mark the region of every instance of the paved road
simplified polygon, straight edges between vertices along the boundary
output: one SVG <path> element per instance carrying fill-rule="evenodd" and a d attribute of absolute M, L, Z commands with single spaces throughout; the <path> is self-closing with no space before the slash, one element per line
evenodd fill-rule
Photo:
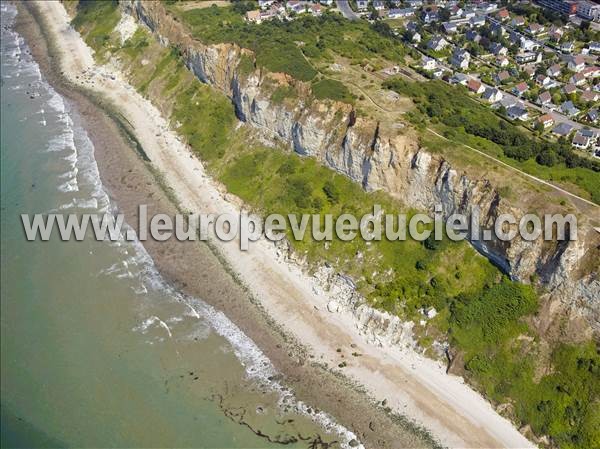
<path fill-rule="evenodd" d="M 360 19 L 360 16 L 353 11 L 350 6 L 348 0 L 336 0 L 337 8 L 340 10 L 344 17 L 350 20 L 356 20 Z"/>

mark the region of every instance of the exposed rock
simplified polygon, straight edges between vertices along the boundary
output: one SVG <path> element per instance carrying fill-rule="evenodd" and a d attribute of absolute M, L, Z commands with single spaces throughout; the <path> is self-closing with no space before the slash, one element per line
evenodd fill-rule
<path fill-rule="evenodd" d="M 180 49 L 188 67 L 200 80 L 213 86 L 231 99 L 239 119 L 255 127 L 264 135 L 288 144 L 292 150 L 302 155 L 315 157 L 325 165 L 359 183 L 368 191 L 385 190 L 411 207 L 431 212 L 434 204 L 441 204 L 445 217 L 455 213 L 470 215 L 479 210 L 479 222 L 483 229 L 490 229 L 496 217 L 505 212 L 518 217 L 525 214 L 500 196 L 497 190 L 485 179 L 472 179 L 457 171 L 440 155 L 427 152 L 395 126 L 386 127 L 373 120 L 358 117 L 350 104 L 327 100 L 306 102 L 310 92 L 310 84 L 291 79 L 288 75 L 267 73 L 259 67 L 250 73 L 241 73 L 237 68 L 243 54 L 253 58 L 253 53 L 234 44 L 206 45 L 191 38 L 182 25 L 167 14 L 161 2 L 132 0 L 122 4 L 124 10 L 150 29 L 163 45 L 175 45 Z M 599 284 L 597 279 L 600 235 L 592 231 L 577 241 L 545 243 L 539 239 L 531 242 L 516 238 L 509 242 L 475 240 L 471 242 L 477 250 L 515 279 L 527 282 L 535 275 L 553 295 L 560 295 L 562 300 L 586 308 L 586 316 L 593 328 L 600 332 Z M 276 83 L 291 83 L 300 94 L 297 100 L 275 104 L 270 98 Z M 394 330 L 400 325 L 387 316 L 363 312 L 362 321 L 367 329 L 374 320 Z M 597 257 L 592 269 L 581 270 L 583 255 L 591 250 Z M 340 302 L 340 307 L 351 306 Z"/>

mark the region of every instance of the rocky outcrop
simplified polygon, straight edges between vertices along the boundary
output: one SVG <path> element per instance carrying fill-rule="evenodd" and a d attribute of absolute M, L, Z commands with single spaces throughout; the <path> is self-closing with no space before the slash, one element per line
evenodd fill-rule
<path fill-rule="evenodd" d="M 400 128 L 385 127 L 376 121 L 356 117 L 351 105 L 339 102 L 313 100 L 310 96 L 310 85 L 281 74 L 266 73 L 257 67 L 249 73 L 238 69 L 243 54 L 252 59 L 253 53 L 232 44 L 206 45 L 192 38 L 180 22 L 165 12 L 162 2 L 135 0 L 123 2 L 123 9 L 149 28 L 164 45 L 175 45 L 180 49 L 189 68 L 200 80 L 213 86 L 231 99 L 239 119 L 253 126 L 268 136 L 288 144 L 292 150 L 302 155 L 315 157 L 325 165 L 359 183 L 368 191 L 384 190 L 411 207 L 431 211 L 435 204 L 440 204 L 446 216 L 456 213 L 471 215 L 477 210 L 481 227 L 489 229 L 500 214 L 511 213 L 518 217 L 524 214 L 502 198 L 496 189 L 486 179 L 472 179 L 455 169 L 440 155 L 430 153 L 419 147 L 418 142 Z M 533 242 L 516 239 L 509 242 L 473 240 L 472 245 L 514 278 L 527 282 L 535 276 L 548 288 L 560 294 L 564 301 L 587 304 L 597 316 L 599 310 L 598 293 L 597 264 L 593 266 L 591 273 L 580 270 L 581 261 L 588 250 L 598 252 L 598 234 L 591 231 L 578 241 L 546 244 L 540 240 Z M 271 98 L 274 88 L 283 85 L 292 85 L 298 94 L 296 99 L 276 103 Z"/>

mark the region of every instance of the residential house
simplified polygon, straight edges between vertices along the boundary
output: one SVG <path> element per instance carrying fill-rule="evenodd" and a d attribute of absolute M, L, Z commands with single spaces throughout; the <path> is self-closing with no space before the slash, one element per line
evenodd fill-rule
<path fill-rule="evenodd" d="M 422 38 L 420 33 L 416 32 L 415 32 L 412 37 L 412 42 L 419 43 L 421 42 Z"/>
<path fill-rule="evenodd" d="M 456 18 L 457 18 L 461 17 L 463 13 L 463 9 L 457 4 L 456 4 L 450 7 L 450 13 L 451 17 Z"/>
<path fill-rule="evenodd" d="M 467 86 L 468 90 L 474 93 L 479 94 L 483 93 L 485 91 L 485 87 L 482 84 L 482 83 L 474 79 L 470 79 L 467 83 Z"/>
<path fill-rule="evenodd" d="M 506 30 L 502 24 L 498 23 L 492 23 L 490 30 L 490 32 L 492 36 L 501 37 L 505 35 L 506 34 Z"/>
<path fill-rule="evenodd" d="M 415 9 L 413 8 L 406 8 L 402 9 L 390 9 L 389 11 L 388 18 L 392 19 L 405 18 L 413 16 L 415 13 Z"/>
<path fill-rule="evenodd" d="M 561 52 L 566 53 L 571 53 L 574 49 L 574 43 L 572 42 L 565 42 L 561 44 L 560 48 Z"/>
<path fill-rule="evenodd" d="M 508 80 L 511 76 L 508 71 L 504 70 L 495 75 L 495 79 L 498 83 L 502 83 Z"/>
<path fill-rule="evenodd" d="M 565 122 L 560 122 L 552 131 L 552 133 L 560 137 L 565 137 L 569 135 L 572 131 L 573 130 L 573 126 Z"/>
<path fill-rule="evenodd" d="M 564 31 L 561 27 L 552 26 L 548 34 L 550 39 L 556 42 L 560 41 L 564 35 Z"/>
<path fill-rule="evenodd" d="M 494 42 L 490 44 L 489 48 L 490 52 L 497 56 L 506 56 L 508 53 L 508 49 L 500 43 Z"/>
<path fill-rule="evenodd" d="M 252 10 L 246 12 L 245 19 L 247 22 L 254 23 L 261 23 L 261 11 L 259 10 Z"/>
<path fill-rule="evenodd" d="M 502 96 L 504 97 L 500 100 L 499 105 L 507 109 L 516 105 L 520 103 L 512 96 Z"/>
<path fill-rule="evenodd" d="M 264 10 L 260 12 L 260 21 L 270 20 L 274 18 L 278 15 L 279 9 L 276 5 L 275 5 L 270 8 L 271 9 Z"/>
<path fill-rule="evenodd" d="M 332 6 L 334 2 L 334 0 L 320 0 L 320 3 L 325 6 Z"/>
<path fill-rule="evenodd" d="M 534 51 L 538 49 L 539 48 L 539 44 L 533 40 L 521 37 L 520 40 L 520 46 L 521 50 L 525 52 Z"/>
<path fill-rule="evenodd" d="M 486 20 L 485 16 L 479 15 L 476 16 L 471 18 L 470 17 L 469 22 L 470 26 L 475 27 L 479 27 L 485 25 L 486 21 Z"/>
<path fill-rule="evenodd" d="M 553 64 L 547 69 L 546 74 L 551 77 L 556 77 L 560 76 L 561 72 L 561 66 L 558 64 Z"/>
<path fill-rule="evenodd" d="M 501 67 L 507 67 L 510 63 L 509 59 L 505 56 L 499 56 L 496 60 L 496 64 Z"/>
<path fill-rule="evenodd" d="M 258 0 L 258 4 L 259 8 L 264 9 L 265 9 L 271 6 L 275 1 L 276 0 Z"/>
<path fill-rule="evenodd" d="M 465 50 L 457 48 L 453 53 L 450 62 L 453 66 L 462 69 L 467 69 L 469 66 L 471 56 L 469 52 Z"/>
<path fill-rule="evenodd" d="M 458 31 L 458 24 L 455 22 L 444 22 L 442 25 L 445 33 L 448 34 L 452 34 Z"/>
<path fill-rule="evenodd" d="M 527 84 L 528 83 L 522 82 L 513 87 L 512 92 L 519 97 L 523 95 L 529 88 Z"/>
<path fill-rule="evenodd" d="M 586 117 L 589 122 L 594 123 L 598 122 L 598 121 L 600 114 L 597 108 L 594 108 L 589 110 Z"/>
<path fill-rule="evenodd" d="M 423 0 L 406 0 L 405 3 L 407 3 L 410 7 L 417 8 L 423 6 Z"/>
<path fill-rule="evenodd" d="M 562 112 L 566 115 L 570 117 L 574 117 L 578 115 L 581 111 L 576 107 L 575 106 L 572 101 L 567 101 L 562 104 L 560 108 Z"/>
<path fill-rule="evenodd" d="M 453 84 L 467 85 L 469 78 L 465 75 L 461 73 L 455 73 L 451 79 L 450 78 L 450 83 Z"/>
<path fill-rule="evenodd" d="M 465 36 L 468 41 L 471 41 L 477 43 L 481 40 L 482 37 L 477 31 L 473 30 L 468 30 Z"/>
<path fill-rule="evenodd" d="M 433 58 L 423 55 L 422 58 L 421 65 L 424 70 L 430 71 L 434 70 L 437 66 L 436 60 Z"/>
<path fill-rule="evenodd" d="M 521 53 L 517 54 L 515 58 L 517 63 L 519 64 L 523 64 L 534 61 L 537 59 L 537 54 L 533 52 L 527 52 L 525 53 Z"/>
<path fill-rule="evenodd" d="M 541 86 L 544 87 L 548 87 L 552 82 L 551 78 L 546 75 L 542 74 L 539 74 L 536 78 L 536 83 Z"/>
<path fill-rule="evenodd" d="M 442 67 L 438 67 L 431 72 L 434 78 L 442 78 L 446 70 Z"/>
<path fill-rule="evenodd" d="M 502 9 L 496 13 L 496 18 L 501 21 L 504 21 L 509 19 L 510 18 L 510 14 L 507 9 Z"/>
<path fill-rule="evenodd" d="M 512 27 L 517 27 L 525 25 L 525 21 L 524 17 L 520 16 L 517 16 L 513 18 L 510 23 Z"/>
<path fill-rule="evenodd" d="M 584 91 L 581 95 L 581 100 L 585 102 L 595 102 L 600 100 L 600 93 L 594 91 L 588 90 L 590 91 Z"/>
<path fill-rule="evenodd" d="M 581 55 L 577 55 L 569 58 L 568 61 L 567 65 L 568 69 L 575 72 L 579 72 L 583 70 L 585 67 L 585 58 Z"/>
<path fill-rule="evenodd" d="M 494 88 L 487 88 L 484 92 L 482 98 L 490 103 L 495 103 L 503 99 L 503 94 L 501 90 Z"/>
<path fill-rule="evenodd" d="M 586 79 L 583 73 L 575 73 L 574 75 L 570 77 L 569 81 L 570 83 L 575 85 L 576 86 L 580 86 L 586 83 Z"/>
<path fill-rule="evenodd" d="M 551 103 L 552 101 L 552 97 L 550 92 L 548 91 L 544 91 L 538 95 L 537 102 L 541 105 L 547 105 Z"/>
<path fill-rule="evenodd" d="M 435 22 L 438 20 L 438 10 L 437 6 L 433 5 L 434 6 L 429 6 L 425 9 L 422 11 L 421 18 L 423 22 L 427 24 Z"/>
<path fill-rule="evenodd" d="M 585 78 L 592 78 L 592 79 L 597 77 L 600 76 L 600 67 L 594 66 L 590 66 L 592 67 L 587 67 L 581 72 Z"/>
<path fill-rule="evenodd" d="M 385 9 L 385 2 L 382 0 L 374 0 L 373 3 L 374 10 L 381 11 Z"/>
<path fill-rule="evenodd" d="M 476 11 L 473 9 L 465 9 L 462 14 L 462 17 L 469 20 L 476 16 Z"/>
<path fill-rule="evenodd" d="M 287 9 L 297 14 L 300 14 L 306 12 L 307 7 L 307 3 L 303 1 L 291 0 L 289 1 L 288 1 L 286 5 Z"/>
<path fill-rule="evenodd" d="M 544 114 L 537 118 L 537 123 L 541 125 L 544 129 L 546 129 L 553 126 L 554 122 L 554 120 L 550 114 Z"/>
<path fill-rule="evenodd" d="M 588 45 L 589 51 L 596 54 L 600 53 L 600 42 L 590 42 Z"/>
<path fill-rule="evenodd" d="M 578 149 L 582 150 L 586 150 L 590 147 L 591 143 L 592 143 L 590 138 L 584 135 L 579 132 L 577 132 L 573 138 L 572 141 L 572 146 Z"/>
<path fill-rule="evenodd" d="M 357 9 L 360 11 L 364 11 L 368 9 L 368 0 L 356 0 Z"/>
<path fill-rule="evenodd" d="M 310 13 L 314 16 L 317 17 L 321 15 L 322 13 L 322 8 L 320 4 L 311 4 L 309 8 Z"/>
<path fill-rule="evenodd" d="M 527 109 L 525 108 L 521 105 L 515 105 L 510 107 L 505 111 L 507 112 L 507 116 L 512 120 L 517 120 L 524 121 L 528 120 L 529 117 Z"/>
<path fill-rule="evenodd" d="M 527 27 L 527 31 L 531 34 L 534 35 L 541 34 L 544 30 L 545 28 L 541 25 L 537 23 L 532 23 Z"/>
<path fill-rule="evenodd" d="M 491 13 L 498 9 L 498 4 L 493 2 L 489 3 L 488 2 L 484 2 L 479 5 L 478 9 L 486 13 Z"/>
<path fill-rule="evenodd" d="M 447 41 L 442 37 L 435 37 L 430 40 L 428 44 L 428 48 L 435 51 L 439 51 L 444 49 L 445 47 L 449 45 L 448 41 Z"/>
<path fill-rule="evenodd" d="M 571 83 L 567 83 L 563 88 L 563 92 L 568 95 L 569 95 L 576 92 L 577 90 L 575 85 Z"/>

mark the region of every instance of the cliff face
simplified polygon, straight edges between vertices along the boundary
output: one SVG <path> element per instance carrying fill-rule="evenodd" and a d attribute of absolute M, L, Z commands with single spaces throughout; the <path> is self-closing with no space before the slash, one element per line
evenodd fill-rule
<path fill-rule="evenodd" d="M 124 10 L 149 28 L 164 45 L 176 45 L 182 52 L 189 69 L 202 81 L 221 91 L 231 99 L 239 119 L 252 125 L 267 136 L 286 143 L 299 154 L 315 157 L 325 165 L 361 184 L 368 191 L 382 189 L 411 207 L 432 211 L 434 204 L 441 204 L 445 215 L 456 213 L 470 214 L 477 207 L 480 212 L 480 222 L 483 228 L 493 228 L 494 219 L 500 214 L 511 213 L 518 218 L 526 213 L 511 206 L 486 179 L 471 179 L 460 173 L 439 155 L 432 154 L 419 147 L 417 142 L 397 128 L 387 128 L 374 121 L 355 117 L 351 106 L 341 102 L 309 100 L 310 86 L 281 74 L 266 74 L 259 67 L 247 74 L 238 69 L 243 53 L 252 58 L 252 53 L 232 44 L 205 45 L 191 38 L 182 25 L 167 13 L 159 1 L 129 0 L 122 5 Z M 600 306 L 595 298 L 600 298 L 597 264 L 582 272 L 581 266 L 584 255 L 590 251 L 598 254 L 598 234 L 592 230 L 586 235 L 580 231 L 578 241 L 549 244 L 539 240 L 532 242 L 516 239 L 507 243 L 498 240 L 471 242 L 477 249 L 514 278 L 527 281 L 534 275 L 550 290 L 556 292 L 556 299 L 571 308 L 584 305 L 591 317 L 592 328 L 599 329 Z M 280 84 L 293 83 L 300 95 L 298 100 L 276 103 L 271 100 L 274 81 Z"/>

